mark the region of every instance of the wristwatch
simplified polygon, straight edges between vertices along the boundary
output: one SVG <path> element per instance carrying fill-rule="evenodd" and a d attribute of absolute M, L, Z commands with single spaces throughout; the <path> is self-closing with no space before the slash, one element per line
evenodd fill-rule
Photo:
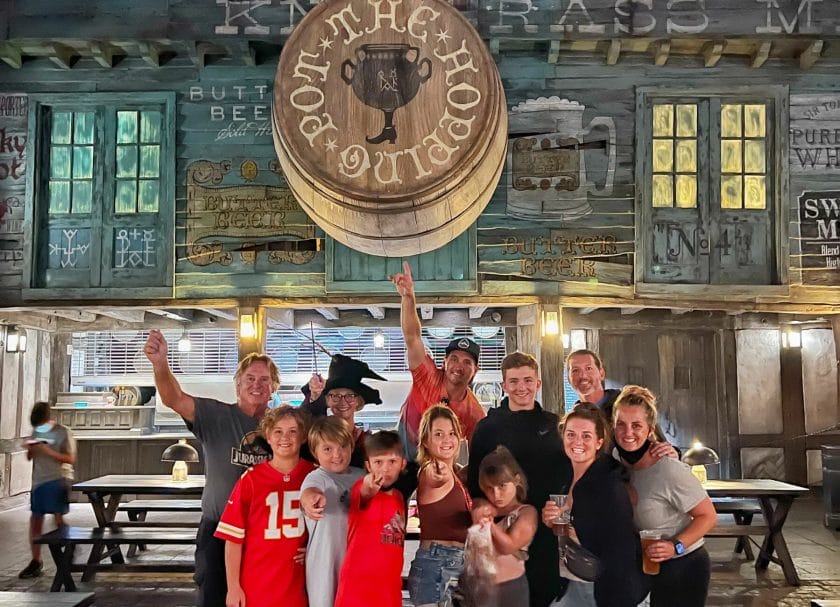
<path fill-rule="evenodd" d="M 672 538 L 672 542 L 674 546 L 676 556 L 680 556 L 685 553 L 686 549 L 683 543 L 676 538 Z"/>

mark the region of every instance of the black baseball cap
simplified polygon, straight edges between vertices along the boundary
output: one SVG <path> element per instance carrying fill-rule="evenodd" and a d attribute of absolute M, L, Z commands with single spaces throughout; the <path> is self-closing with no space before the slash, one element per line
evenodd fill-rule
<path fill-rule="evenodd" d="M 451 341 L 446 348 L 445 353 L 447 355 L 456 350 L 465 352 L 472 356 L 476 363 L 478 364 L 480 352 L 480 346 L 472 340 L 466 337 L 459 337 Z"/>

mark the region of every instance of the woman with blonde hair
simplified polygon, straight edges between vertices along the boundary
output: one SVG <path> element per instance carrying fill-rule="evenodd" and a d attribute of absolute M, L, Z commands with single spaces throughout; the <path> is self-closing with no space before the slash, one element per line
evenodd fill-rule
<path fill-rule="evenodd" d="M 414 605 L 432 605 L 443 606 L 452 604 L 452 592 L 463 569 L 466 534 L 471 522 L 471 500 L 455 469 L 455 461 L 459 451 L 462 432 L 458 418 L 449 407 L 437 405 L 430 408 L 424 413 L 419 426 L 418 459 L 419 468 L 417 495 L 417 508 L 421 531 L 420 544 L 410 568 L 408 582 L 409 594 Z"/>
<path fill-rule="evenodd" d="M 659 564 L 659 574 L 650 576 L 651 590 L 651 607 L 678 605 L 682 607 L 701 607 L 705 604 L 710 576 L 710 563 L 708 554 L 703 546 L 703 537 L 716 523 L 717 518 L 714 506 L 699 481 L 692 475 L 688 466 L 672 458 L 657 458 L 650 454 L 650 447 L 656 440 L 654 429 L 657 417 L 656 398 L 648 388 L 629 384 L 621 392 L 614 405 L 613 413 L 616 447 L 622 462 L 630 471 L 632 487 L 636 496 L 634 519 L 638 530 L 652 530 L 662 538 L 644 548 L 647 558 Z"/>

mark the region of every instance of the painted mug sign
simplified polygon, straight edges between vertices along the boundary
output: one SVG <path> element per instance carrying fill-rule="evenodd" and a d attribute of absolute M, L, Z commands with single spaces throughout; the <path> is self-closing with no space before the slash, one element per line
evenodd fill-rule
<path fill-rule="evenodd" d="M 837 191 L 803 191 L 799 198 L 799 210 L 802 278 L 804 284 L 840 284 L 840 190 Z"/>
<path fill-rule="evenodd" d="M 215 142 L 231 141 L 240 144 L 255 142 L 261 139 L 267 141 L 271 134 L 270 113 L 270 84 L 252 83 L 231 84 L 227 83 L 212 85 L 196 84 L 188 87 L 185 102 L 199 108 L 213 130 Z"/>
<path fill-rule="evenodd" d="M 840 175 L 840 95 L 790 95 L 790 125 L 789 129 L 790 151 L 790 168 L 793 175 Z"/>
<path fill-rule="evenodd" d="M 612 194 L 616 157 L 616 127 L 612 118 L 597 116 L 584 126 L 583 121 L 585 106 L 577 102 L 555 97 L 528 100 L 512 108 L 508 123 L 512 138 L 508 151 L 508 160 L 511 176 L 507 199 L 507 213 L 513 216 L 558 218 L 569 221 L 592 212 L 587 195 L 604 196 Z M 600 183 L 596 183 L 594 175 L 587 174 L 585 150 L 591 149 L 594 154 L 596 148 L 602 148 L 607 159 L 606 175 L 599 176 Z M 599 139 L 590 141 L 590 134 L 600 128 L 604 133 Z M 529 136 L 514 138 L 515 133 L 525 131 Z M 543 134 L 532 135 L 535 131 Z"/>
<path fill-rule="evenodd" d="M 224 178 L 231 172 L 231 163 L 227 161 L 217 163 L 199 161 L 191 164 L 187 171 L 187 209 L 186 240 L 188 261 L 197 266 L 205 266 L 216 263 L 227 267 L 234 262 L 233 250 L 239 250 L 239 261 L 245 264 L 254 264 L 259 243 L 276 240 L 315 239 L 315 227 L 302 211 L 287 187 L 249 184 L 222 185 Z M 268 261 L 272 264 L 287 262 L 299 265 L 311 261 L 315 254 L 314 250 L 273 250 L 269 249 Z M 258 176 L 259 172 L 256 161 L 246 160 L 239 167 L 241 180 L 252 183 Z"/>

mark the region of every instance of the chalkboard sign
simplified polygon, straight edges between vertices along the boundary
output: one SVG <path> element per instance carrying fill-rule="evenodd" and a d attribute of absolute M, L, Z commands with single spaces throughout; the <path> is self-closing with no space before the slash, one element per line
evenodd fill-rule
<path fill-rule="evenodd" d="M 799 213 L 801 244 L 801 267 L 803 271 L 803 283 L 812 284 L 840 284 L 840 191 L 803 191 L 799 198 Z"/>

